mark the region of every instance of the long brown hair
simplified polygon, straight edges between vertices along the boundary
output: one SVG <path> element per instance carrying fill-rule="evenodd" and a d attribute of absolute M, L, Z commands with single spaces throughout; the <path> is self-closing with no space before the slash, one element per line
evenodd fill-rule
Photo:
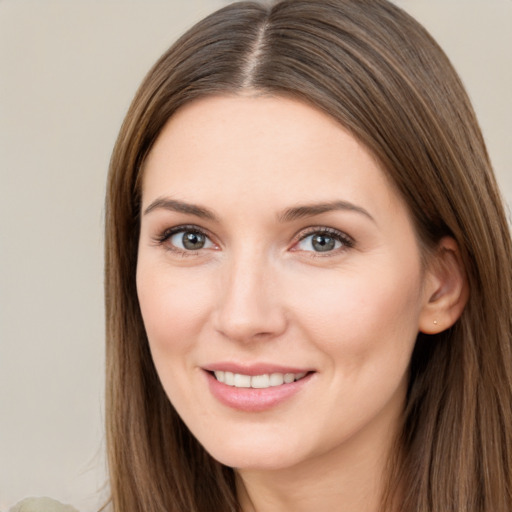
<path fill-rule="evenodd" d="M 409 389 L 395 455 L 390 461 L 388 497 L 403 512 L 504 512 L 512 506 L 512 255 L 510 235 L 501 200 L 478 124 L 464 88 L 444 53 L 420 25 L 400 9 L 385 0 L 285 0 L 270 6 L 245 2 L 227 6 L 198 23 L 162 56 L 142 83 L 126 117 L 111 159 L 106 210 L 107 437 L 112 503 L 115 512 L 205 512 L 238 510 L 233 471 L 212 459 L 188 431 L 165 395 L 153 365 L 138 304 L 135 284 L 142 168 L 147 155 L 166 122 L 179 107 L 195 98 L 251 90 L 300 99 L 331 115 L 374 153 L 406 201 L 425 251 L 447 234 L 457 241 L 470 288 L 470 299 L 459 321 L 450 329 L 436 336 L 419 335 L 411 364 Z"/>

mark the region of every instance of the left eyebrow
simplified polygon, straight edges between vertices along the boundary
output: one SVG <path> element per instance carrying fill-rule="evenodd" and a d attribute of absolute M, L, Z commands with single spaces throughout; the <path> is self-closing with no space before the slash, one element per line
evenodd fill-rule
<path fill-rule="evenodd" d="M 336 201 L 314 204 L 300 206 L 288 208 L 278 215 L 278 222 L 289 222 L 306 217 L 310 217 L 333 211 L 349 211 L 361 214 L 373 221 L 376 222 L 369 212 L 363 208 L 347 201 L 337 200 Z"/>

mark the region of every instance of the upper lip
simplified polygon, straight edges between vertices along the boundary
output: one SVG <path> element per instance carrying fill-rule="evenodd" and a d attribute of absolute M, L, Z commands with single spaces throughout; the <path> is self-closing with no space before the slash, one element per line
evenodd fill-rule
<path fill-rule="evenodd" d="M 292 373 L 296 374 L 305 373 L 312 371 L 310 368 L 290 366 L 285 366 L 276 364 L 260 363 L 243 364 L 232 362 L 218 362 L 201 367 L 205 370 L 210 372 L 221 371 L 225 371 L 240 374 L 252 376 L 276 373 L 283 373 L 281 374 Z"/>

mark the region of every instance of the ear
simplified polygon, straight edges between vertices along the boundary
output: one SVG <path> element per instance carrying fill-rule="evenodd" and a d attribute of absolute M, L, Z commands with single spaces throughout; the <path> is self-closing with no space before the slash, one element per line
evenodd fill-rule
<path fill-rule="evenodd" d="M 433 255 L 430 256 L 424 282 L 424 294 L 425 298 L 419 321 L 419 330 L 426 334 L 437 334 L 451 327 L 460 317 L 469 297 L 469 288 L 465 271 L 456 241 L 450 237 L 443 237 L 439 243 Z"/>

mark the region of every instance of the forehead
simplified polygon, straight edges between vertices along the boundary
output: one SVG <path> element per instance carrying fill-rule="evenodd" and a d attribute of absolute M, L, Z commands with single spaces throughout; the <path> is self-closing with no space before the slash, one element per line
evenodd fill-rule
<path fill-rule="evenodd" d="M 394 203 L 399 200 L 381 167 L 372 154 L 341 125 L 325 113 L 298 100 L 283 97 L 255 96 L 215 96 L 194 101 L 181 108 L 166 124 L 151 151 L 146 162 L 143 180 L 143 200 L 145 204 L 163 194 L 180 195 L 180 199 L 209 202 L 215 197 L 220 201 L 245 198 L 249 203 L 264 198 L 269 207 L 276 201 L 296 202 L 343 199 L 368 203 Z"/>

